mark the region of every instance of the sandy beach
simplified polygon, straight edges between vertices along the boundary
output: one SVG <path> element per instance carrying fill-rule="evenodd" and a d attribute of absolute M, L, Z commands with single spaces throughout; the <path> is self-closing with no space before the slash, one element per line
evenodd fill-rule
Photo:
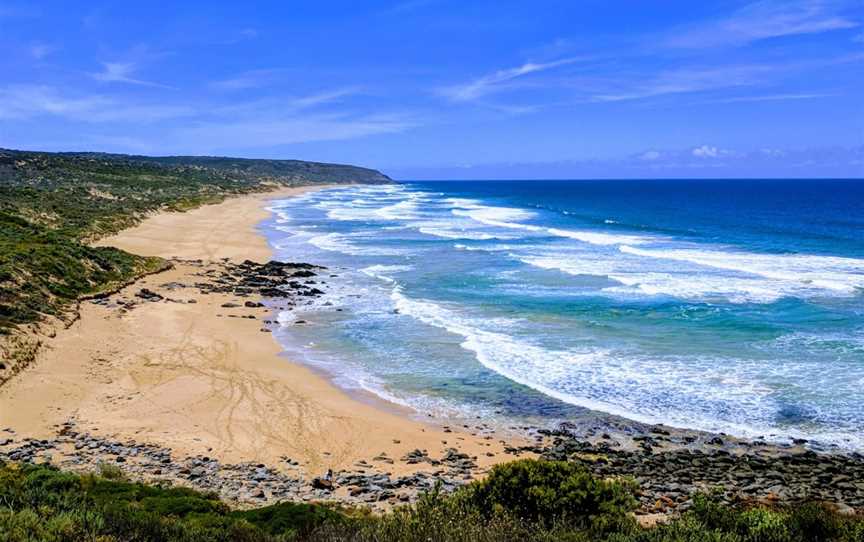
<path fill-rule="evenodd" d="M 171 260 L 174 268 L 146 277 L 106 298 L 82 301 L 78 320 L 46 341 L 37 360 L 0 389 L 0 460 L 48 462 L 67 470 L 93 472 L 106 463 L 120 467 L 131 479 L 175 483 L 215 492 L 233 505 L 250 506 L 279 501 L 335 501 L 383 509 L 412 500 L 441 481 L 447 491 L 483 475 L 491 465 L 521 456 L 576 461 L 601 477 L 629 476 L 640 482 L 639 513 L 648 517 L 690 507 L 692 493 L 723 485 L 726 499 L 787 500 L 826 499 L 859 508 L 864 501 L 864 486 L 858 484 L 864 464 L 859 455 L 813 453 L 801 442 L 782 444 L 644 424 L 588 410 L 554 430 L 522 428 L 522 435 L 503 434 L 479 420 L 449 427 L 429 424 L 416 413 L 376 399 L 345 394 L 322 375 L 285 357 L 270 332 L 275 311 L 260 304 L 261 291 L 248 293 L 230 279 L 261 281 L 272 251 L 256 226 L 268 217 L 267 201 L 297 195 L 302 188 L 235 198 L 184 213 L 161 213 L 100 243 Z M 294 290 L 281 301 L 303 304 L 311 287 L 327 288 L 328 270 L 302 264 L 283 264 Z M 334 470 L 332 488 L 319 482 L 328 469 Z"/>
<path fill-rule="evenodd" d="M 480 469 L 513 457 L 503 453 L 503 441 L 472 428 L 444 428 L 423 424 L 393 408 L 383 409 L 350 397 L 314 372 L 281 356 L 279 344 L 261 327 L 269 312 L 264 308 L 224 308 L 223 304 L 238 301 L 230 294 L 194 295 L 187 290 L 166 291 L 166 285 L 195 282 L 204 266 L 221 259 L 267 261 L 272 255 L 264 237 L 256 231 L 256 225 L 268 217 L 267 200 L 298 195 L 308 187 L 236 198 L 183 213 L 161 213 L 147 219 L 137 226 L 99 242 L 138 254 L 177 259 L 173 269 L 144 278 L 110 297 L 132 301 L 143 288 L 165 295 L 163 302 L 135 302 L 125 311 L 111 305 L 82 302 L 79 320 L 47 341 L 37 361 L 0 390 L 0 427 L 13 428 L 18 437 L 48 438 L 71 419 L 79 431 L 119 441 L 131 439 L 169 448 L 176 457 L 203 455 L 228 463 L 251 462 L 274 465 L 286 457 L 302 465 L 308 475 L 348 468 L 382 454 L 397 459 L 414 449 L 427 450 L 431 456 L 440 456 L 450 447 L 475 457 Z M 412 472 L 430 465 L 397 461 L 386 468 L 393 474 Z"/>

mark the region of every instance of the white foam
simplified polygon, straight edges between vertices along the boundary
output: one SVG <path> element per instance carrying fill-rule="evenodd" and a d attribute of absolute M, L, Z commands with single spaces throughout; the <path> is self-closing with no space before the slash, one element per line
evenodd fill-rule
<path fill-rule="evenodd" d="M 699 271 L 685 267 L 677 269 L 673 266 L 649 266 L 625 257 L 616 257 L 600 253 L 580 253 L 573 254 L 513 256 L 525 263 L 539 268 L 561 271 L 570 275 L 604 277 L 621 285 L 601 288 L 604 293 L 625 296 L 666 296 L 681 299 L 705 301 L 727 301 L 733 303 L 770 303 L 790 294 L 789 290 L 757 277 L 732 276 L 725 273 Z"/>
<path fill-rule="evenodd" d="M 512 252 L 511 256 L 527 264 L 544 269 L 562 271 L 568 274 L 578 276 L 610 276 L 618 271 L 618 266 L 614 260 L 594 258 L 581 254 L 569 256 L 565 255 L 531 255 L 521 256 Z"/>
<path fill-rule="evenodd" d="M 859 294 L 864 287 L 864 260 L 828 256 L 806 255 L 780 255 L 694 249 L 642 249 L 629 246 L 623 246 L 618 249 L 624 253 L 641 257 L 672 260 L 691 263 L 701 266 L 738 272 L 767 279 L 775 283 L 772 289 L 782 295 L 787 294 L 811 295 L 819 294 L 852 296 Z"/>
<path fill-rule="evenodd" d="M 366 221 L 380 219 L 376 213 L 377 209 L 373 207 L 357 206 L 341 206 L 337 207 L 332 203 L 319 205 L 320 208 L 327 209 L 327 217 L 334 220 L 341 221 Z"/>
<path fill-rule="evenodd" d="M 542 228 L 513 222 L 510 222 L 514 220 L 523 220 L 532 218 L 535 214 L 520 209 L 500 207 L 477 206 L 469 209 L 454 209 L 451 211 L 453 215 L 468 217 L 480 223 L 492 226 L 517 229 L 526 229 L 536 231 L 542 230 Z"/>
<path fill-rule="evenodd" d="M 377 209 L 374 213 L 383 219 L 396 221 L 401 220 L 411 220 L 419 217 L 417 212 L 418 202 L 416 196 L 412 198 L 387 206 Z"/>
<path fill-rule="evenodd" d="M 399 313 L 462 337 L 461 347 L 474 354 L 477 361 L 489 369 L 513 381 L 565 402 L 626 417 L 647 423 L 661 423 L 714 431 L 726 431 L 748 436 L 762 435 L 777 431 L 772 422 L 779 407 L 772 398 L 774 390 L 759 381 L 765 366 L 754 360 L 717 360 L 709 358 L 642 358 L 635 354 L 618 353 L 602 348 L 585 347 L 573 350 L 551 350 L 504 333 L 482 329 L 483 323 L 466 318 L 456 312 L 433 302 L 408 298 L 397 285 L 390 296 Z M 784 431 L 786 435 L 801 436 L 802 432 L 793 429 Z M 834 437 L 845 439 L 851 436 L 840 430 Z M 796 368 L 787 367 L 788 371 L 795 373 Z"/>
<path fill-rule="evenodd" d="M 353 187 L 345 189 L 335 197 L 331 194 L 329 198 L 322 198 L 314 207 L 327 211 L 328 218 L 341 221 L 353 221 L 408 220 L 416 218 L 416 210 L 420 198 L 419 194 L 410 192 L 400 186 L 376 186 L 374 187 Z"/>
<path fill-rule="evenodd" d="M 468 217 L 480 223 L 501 228 L 514 229 L 547 234 L 554 236 L 577 240 L 586 243 L 596 245 L 609 245 L 640 244 L 659 241 L 659 238 L 621 234 L 606 232 L 583 230 L 573 230 L 557 228 L 548 228 L 516 221 L 533 219 L 537 214 L 522 209 L 481 205 L 473 200 L 451 199 L 449 200 L 456 208 L 452 210 L 453 215 Z"/>
<path fill-rule="evenodd" d="M 587 243 L 597 245 L 610 245 L 639 244 L 655 242 L 659 239 L 640 236 L 615 234 L 606 232 L 582 231 L 567 230 L 555 228 L 550 228 L 546 231 L 553 235 L 574 239 Z"/>
<path fill-rule="evenodd" d="M 455 249 L 460 250 L 468 251 L 487 252 L 496 252 L 507 251 L 512 250 L 512 246 L 508 245 L 496 245 L 474 246 L 467 245 L 459 243 L 453 245 Z"/>
<path fill-rule="evenodd" d="M 371 277 L 379 279 L 389 283 L 395 283 L 395 280 L 389 274 L 408 271 L 414 268 L 410 266 L 398 265 L 381 265 L 379 264 L 360 269 L 361 272 Z"/>
<path fill-rule="evenodd" d="M 467 230 L 457 230 L 441 228 L 429 226 L 417 228 L 419 232 L 427 235 L 450 239 L 486 240 L 496 239 L 496 236 L 480 232 L 474 232 Z"/>
<path fill-rule="evenodd" d="M 864 328 L 847 332 L 834 332 L 824 331 L 816 333 L 799 331 L 785 334 L 777 338 L 769 345 L 769 349 L 778 351 L 783 354 L 798 353 L 799 355 L 802 350 L 818 354 L 830 354 L 836 362 L 845 359 L 857 361 L 864 355 Z"/>
<path fill-rule="evenodd" d="M 610 273 L 607 277 L 624 285 L 623 287 L 606 287 L 604 291 L 618 294 L 639 293 L 649 296 L 667 296 L 683 299 L 713 301 L 725 299 L 732 303 L 770 303 L 784 297 L 785 293 L 781 290 L 773 288 L 759 280 L 714 275 L 698 274 L 687 272 L 676 273 L 650 272 L 628 274 Z"/>
<path fill-rule="evenodd" d="M 408 250 L 391 248 L 360 246 L 351 242 L 348 235 L 332 232 L 327 234 L 310 237 L 306 242 L 322 250 L 337 252 L 344 254 L 358 256 L 396 256 L 408 254 Z"/>

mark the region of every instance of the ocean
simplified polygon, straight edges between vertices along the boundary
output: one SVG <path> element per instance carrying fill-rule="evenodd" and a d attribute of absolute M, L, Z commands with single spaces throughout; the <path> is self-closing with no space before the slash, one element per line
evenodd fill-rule
<path fill-rule="evenodd" d="M 590 409 L 644 422 L 777 440 L 800 438 L 859 451 L 864 445 L 864 182 L 849 180 L 727 180 L 539 181 L 425 182 L 341 187 L 272 202 L 273 218 L 261 226 L 280 260 L 315 262 L 328 267 L 327 294 L 314 304 L 280 312 L 275 334 L 289 356 L 319 368 L 346 390 L 363 390 L 440 419 L 482 418 L 503 423 L 557 423 Z"/>

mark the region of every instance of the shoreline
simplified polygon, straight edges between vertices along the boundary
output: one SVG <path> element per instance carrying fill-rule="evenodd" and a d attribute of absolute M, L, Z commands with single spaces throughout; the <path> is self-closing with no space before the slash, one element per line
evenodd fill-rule
<path fill-rule="evenodd" d="M 273 253 L 259 225 L 271 215 L 266 202 L 326 187 L 320 186 L 241 196 L 183 213 L 159 213 L 132 228 L 99 242 L 136 253 L 171 258 L 174 268 L 144 278 L 103 299 L 81 301 L 81 318 L 49 340 L 36 361 L 0 389 L 0 459 L 47 461 L 67 469 L 93 471 L 101 462 L 120 464 L 131 476 L 145 480 L 163 480 L 216 491 L 233 503 L 262 503 L 286 498 L 373 504 L 380 507 L 411 501 L 440 479 L 448 490 L 482 475 L 491 466 L 520 456 L 575 460 L 604 475 L 632 475 L 648 483 L 642 512 L 665 512 L 686 507 L 689 492 L 709 487 L 698 482 L 684 487 L 660 467 L 671 457 L 684 470 L 692 459 L 708 461 L 706 484 L 721 480 L 731 458 L 766 457 L 789 462 L 793 478 L 797 460 L 860 472 L 864 480 L 864 457 L 834 449 L 814 460 L 803 442 L 787 446 L 691 430 L 645 424 L 590 410 L 556 430 L 525 426 L 515 431 L 462 419 L 449 425 L 360 389 L 357 394 L 337 387 L 330 374 L 287 358 L 277 340 L 265 332 L 280 308 L 259 292 L 243 293 L 231 281 L 248 279 Z M 773 474 L 763 484 L 751 477 L 731 480 L 731 487 L 755 498 L 778 492 Z M 297 305 L 318 283 L 325 289 L 328 270 L 306 270 L 298 292 L 278 301 Z M 864 506 L 864 485 L 839 488 L 852 506 Z M 329 489 L 314 481 L 332 468 L 337 483 Z M 658 509 L 653 503 L 667 493 L 676 497 Z M 244 269 L 246 259 L 259 263 Z"/>
<path fill-rule="evenodd" d="M 206 456 L 227 463 L 279 464 L 286 457 L 299 464 L 308 480 L 329 470 L 345 470 L 376 457 L 387 456 L 386 470 L 394 475 L 411 475 L 432 465 L 397 461 L 419 449 L 438 458 L 452 449 L 475 459 L 474 475 L 504 459 L 504 442 L 476 434 L 478 430 L 440 428 L 358 401 L 309 368 L 286 359 L 278 342 L 260 330 L 271 315 L 267 307 L 246 308 L 239 296 L 218 292 L 194 292 L 191 286 L 202 280 L 202 273 L 223 274 L 220 265 L 248 260 L 267 262 L 272 253 L 265 237 L 258 230 L 258 224 L 270 215 L 265 202 L 323 187 L 284 190 L 238 197 L 182 213 L 160 213 L 127 230 L 98 242 L 138 254 L 173 258 L 174 268 L 144 278 L 104 299 L 82 302 L 80 319 L 50 339 L 36 361 L 0 389 L 0 428 L 11 428 L 17 438 L 51 439 L 64 424 L 72 422 L 77 432 L 120 442 L 132 440 L 171 449 L 173 457 Z M 145 290 L 161 297 L 155 303 L 141 296 Z M 259 304 L 260 295 L 249 300 Z"/>

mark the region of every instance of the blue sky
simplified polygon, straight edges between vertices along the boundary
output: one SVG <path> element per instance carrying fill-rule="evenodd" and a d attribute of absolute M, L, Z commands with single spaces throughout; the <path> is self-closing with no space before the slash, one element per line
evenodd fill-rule
<path fill-rule="evenodd" d="M 662 177 L 783 176 L 864 176 L 864 4 L 861 0 L 657 1 L 529 1 L 411 0 L 370 1 L 194 2 L 100 3 L 0 2 L 0 147 L 51 150 L 93 150 L 150 154 L 204 154 L 305 159 L 369 165 L 399 178 Z"/>

